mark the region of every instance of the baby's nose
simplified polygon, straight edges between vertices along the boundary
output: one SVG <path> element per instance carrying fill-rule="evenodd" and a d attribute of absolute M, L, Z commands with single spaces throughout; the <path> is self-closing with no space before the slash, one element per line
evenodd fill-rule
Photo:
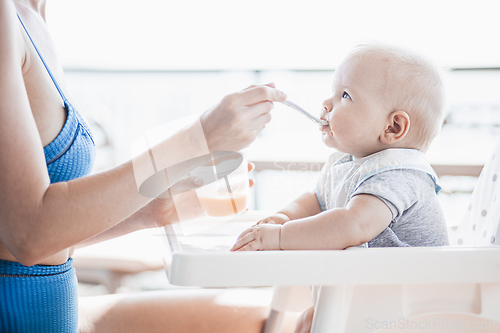
<path fill-rule="evenodd" d="M 321 109 L 320 119 L 326 120 L 326 114 L 330 112 L 328 108 L 326 107 L 328 106 L 324 106 L 322 110 Z"/>

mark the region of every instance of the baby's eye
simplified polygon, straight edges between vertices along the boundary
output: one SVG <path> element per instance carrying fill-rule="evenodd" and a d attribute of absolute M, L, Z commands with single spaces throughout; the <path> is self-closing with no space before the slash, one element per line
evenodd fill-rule
<path fill-rule="evenodd" d="M 342 97 L 343 98 L 351 99 L 351 97 L 348 93 L 344 91 Z"/>

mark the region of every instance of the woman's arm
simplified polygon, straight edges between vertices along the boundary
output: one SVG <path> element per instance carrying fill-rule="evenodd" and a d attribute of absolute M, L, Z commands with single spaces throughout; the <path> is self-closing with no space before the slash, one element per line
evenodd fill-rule
<path fill-rule="evenodd" d="M 203 215 L 198 198 L 194 190 L 204 184 L 195 182 L 196 177 L 190 176 L 181 180 L 169 189 L 167 194 L 154 199 L 145 206 L 124 220 L 107 230 L 77 244 L 76 247 L 79 248 L 87 246 L 131 233 L 142 229 L 160 227 L 170 223 L 174 223 L 179 221 L 176 208 L 181 204 L 181 208 L 187 206 L 194 215 L 199 216 Z M 178 195 L 175 204 L 172 195 L 183 193 L 182 197 Z"/>
<path fill-rule="evenodd" d="M 179 181 L 168 190 L 168 195 L 163 195 L 155 199 L 123 221 L 107 230 L 76 245 L 78 248 L 87 246 L 124 235 L 139 230 L 149 228 L 157 228 L 172 223 L 179 222 L 179 217 L 177 213 L 177 209 L 184 212 L 189 211 L 190 217 L 199 217 L 204 215 L 204 211 L 194 190 L 204 185 L 202 180 L 196 177 L 190 176 Z M 255 166 L 253 163 L 248 163 L 248 172 L 251 172 Z M 252 179 L 249 179 L 249 186 L 252 187 L 254 183 Z M 172 195 L 177 195 L 174 203 Z"/>
<path fill-rule="evenodd" d="M 0 240 L 20 263 L 32 266 L 47 257 L 104 231 L 125 219 L 152 200 L 139 194 L 134 170 L 150 167 L 151 158 L 148 151 L 135 159 L 106 172 L 65 182 L 51 184 L 47 172 L 41 139 L 33 117 L 24 83 L 22 69 L 24 55 L 22 41 L 14 7 L 10 1 L 0 1 L 0 139 L 2 156 L 0 160 Z M 239 150 L 249 145 L 270 119 L 269 111 L 272 107 L 272 101 L 284 100 L 287 96 L 270 87 L 253 87 L 244 91 L 226 96 L 220 103 L 203 114 L 200 121 L 206 143 L 211 150 Z M 199 124 L 192 124 L 153 148 L 155 155 L 163 158 L 162 163 L 174 163 L 188 157 L 184 152 L 189 149 L 193 154 L 202 150 L 196 141 L 200 136 Z M 183 177 L 189 170 L 182 174 L 170 175 L 168 181 L 171 185 Z"/>

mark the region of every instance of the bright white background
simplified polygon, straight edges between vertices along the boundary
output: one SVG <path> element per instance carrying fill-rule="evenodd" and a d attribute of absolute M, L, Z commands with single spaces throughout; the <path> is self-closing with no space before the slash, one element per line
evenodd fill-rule
<path fill-rule="evenodd" d="M 445 67 L 500 67 L 500 46 L 498 42 L 500 29 L 500 1 L 494 0 L 311 0 L 254 0 L 250 1 L 226 0 L 50 0 L 48 4 L 48 19 L 64 66 L 72 68 L 199 69 L 333 69 L 352 46 L 364 40 L 375 39 L 414 48 L 427 54 Z"/>

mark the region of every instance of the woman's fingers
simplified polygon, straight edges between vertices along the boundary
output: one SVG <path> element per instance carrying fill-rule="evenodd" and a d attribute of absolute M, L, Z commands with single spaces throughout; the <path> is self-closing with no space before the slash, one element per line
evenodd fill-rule
<path fill-rule="evenodd" d="M 188 177 L 183 178 L 170 187 L 170 193 L 174 195 L 177 194 L 189 191 L 200 187 L 203 186 L 203 179 L 199 177 L 192 176 L 188 176 Z"/>
<path fill-rule="evenodd" d="M 312 323 L 314 312 L 314 307 L 310 307 L 310 308 L 303 312 L 299 318 L 297 322 L 297 325 L 294 333 L 310 333 L 311 327 L 312 327 Z"/>
<path fill-rule="evenodd" d="M 249 120 L 250 119 L 257 118 L 257 117 L 265 114 L 269 114 L 274 108 L 274 103 L 270 101 L 263 101 L 253 105 L 247 106 L 244 111 L 246 115 L 248 115 Z"/>
<path fill-rule="evenodd" d="M 248 162 L 248 171 L 249 173 L 253 171 L 255 168 L 255 164 L 251 162 Z"/>
<path fill-rule="evenodd" d="M 269 86 L 256 86 L 235 94 L 234 93 L 234 97 L 239 105 L 243 105 L 247 106 L 251 105 L 265 101 L 283 101 L 287 98 L 286 94 L 276 89 Z"/>
<path fill-rule="evenodd" d="M 251 85 L 246 88 L 241 91 L 244 91 L 257 87 L 257 85 Z"/>
<path fill-rule="evenodd" d="M 283 101 L 287 98 L 284 93 L 274 88 L 274 84 L 267 84 L 269 85 L 252 86 L 243 91 L 226 95 L 219 103 L 202 114 L 200 120 L 207 144 L 211 150 L 226 150 L 237 151 L 249 146 L 252 143 L 263 128 L 271 119 L 269 113 L 273 107 L 273 101 Z"/>
<path fill-rule="evenodd" d="M 266 125 L 272 120 L 272 117 L 270 113 L 264 113 L 266 114 L 262 114 L 251 121 L 251 126 L 250 124 L 248 125 L 253 127 L 252 128 L 263 130 Z"/>
<path fill-rule="evenodd" d="M 275 88 L 275 84 L 272 82 L 270 83 L 264 84 L 264 86 L 269 86 L 267 87 Z M 250 86 L 242 90 L 243 91 L 245 91 L 249 89 L 257 87 L 259 85 L 250 85 Z"/>
<path fill-rule="evenodd" d="M 248 173 L 251 173 L 255 168 L 255 164 L 250 162 L 248 162 Z M 252 188 L 254 186 L 255 182 L 253 179 L 249 178 L 249 187 Z"/>

